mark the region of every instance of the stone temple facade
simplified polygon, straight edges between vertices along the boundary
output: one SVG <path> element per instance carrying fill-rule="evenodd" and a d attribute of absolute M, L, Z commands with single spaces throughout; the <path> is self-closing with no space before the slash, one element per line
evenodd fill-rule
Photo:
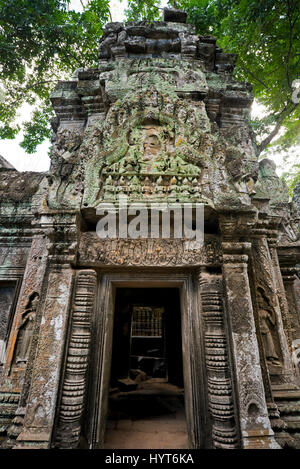
<path fill-rule="evenodd" d="M 71 81 L 59 82 L 51 98 L 55 113 L 50 171 L 46 173 L 20 173 L 0 158 L 0 439 L 2 448 L 102 448 L 105 436 L 112 357 L 119 354 L 119 364 L 124 350 L 114 336 L 118 324 L 116 298 L 120 292 L 153 291 L 153 297 L 164 289 L 165 307 L 175 302 L 174 290 L 178 295 L 178 318 L 170 313 L 164 323 L 172 343 L 173 322 L 178 321 L 181 344 L 168 356 L 169 376 L 173 359 L 180 352 L 183 357 L 172 366 L 183 374 L 185 416 L 190 448 L 261 448 L 300 447 L 300 286 L 297 267 L 300 262 L 299 214 L 271 160 L 258 161 L 249 124 L 249 113 L 253 98 L 250 85 L 232 79 L 236 56 L 222 51 L 213 37 L 196 35 L 193 26 L 186 24 L 186 14 L 175 10 L 165 10 L 165 21 L 152 23 L 112 23 L 107 25 L 100 40 L 98 68 L 77 71 Z M 120 195 L 126 195 L 129 202 L 205 204 L 205 237 L 201 247 L 184 238 L 127 238 L 99 239 L 95 230 L 100 217 L 96 209 L 104 202 L 117 203 Z"/>

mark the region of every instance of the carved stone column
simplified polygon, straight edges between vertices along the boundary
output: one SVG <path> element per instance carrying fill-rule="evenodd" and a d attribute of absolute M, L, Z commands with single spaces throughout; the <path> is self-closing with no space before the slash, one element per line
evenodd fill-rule
<path fill-rule="evenodd" d="M 12 331 L 7 349 L 7 357 L 5 365 L 5 374 L 18 374 L 18 370 L 13 370 L 12 371 L 15 345 L 18 337 L 18 329 L 21 322 L 21 317 L 25 310 L 29 298 L 33 293 L 37 293 L 40 297 L 43 279 L 45 274 L 47 253 L 45 236 L 38 233 L 33 238 L 31 248 L 28 257 L 18 301 L 14 321 L 12 327 Z"/>
<path fill-rule="evenodd" d="M 24 426 L 16 442 L 17 447 L 46 448 L 50 447 L 55 415 L 62 362 L 68 325 L 69 312 L 71 303 L 74 272 L 71 264 L 75 261 L 76 257 L 78 226 L 78 221 L 75 213 L 59 213 L 51 215 L 45 215 L 41 217 L 41 225 L 48 238 L 48 265 L 42 288 L 42 293 L 40 301 L 41 319 L 33 367 L 24 420 Z"/>
<path fill-rule="evenodd" d="M 291 347 L 290 351 L 297 378 L 297 383 L 300 387 L 300 317 L 299 300 L 296 289 L 296 282 L 300 282 L 297 276 L 297 270 L 296 263 L 299 262 L 299 251 L 295 248 L 288 248 L 279 246 L 278 253 L 280 263 L 282 278 L 285 290 L 289 314 Z"/>
<path fill-rule="evenodd" d="M 223 273 L 226 291 L 226 299 L 228 315 L 229 328 L 232 344 L 232 355 L 235 372 L 237 403 L 240 423 L 242 443 L 245 449 L 260 448 L 279 448 L 270 425 L 260 364 L 260 359 L 255 326 L 249 281 L 247 268 L 248 256 L 251 244 L 246 242 L 236 242 L 226 236 L 226 219 L 222 227 L 226 242 L 223 242 Z M 231 226 L 230 230 L 233 235 L 232 229 L 236 227 Z"/>
<path fill-rule="evenodd" d="M 281 268 L 282 277 L 285 289 L 290 314 L 291 324 L 291 329 L 293 341 L 296 339 L 300 339 L 300 312 L 298 309 L 297 301 L 297 297 L 294 286 L 297 278 L 297 268 L 294 266 L 285 266 Z"/>
<path fill-rule="evenodd" d="M 275 280 L 276 288 L 280 306 L 283 324 L 285 331 L 288 343 L 289 349 L 291 352 L 292 344 L 291 321 L 287 299 L 283 281 L 281 273 L 280 267 L 277 250 L 277 233 L 274 229 L 274 232 L 268 236 L 268 243 L 273 266 L 275 276 Z"/>
<path fill-rule="evenodd" d="M 56 446 L 62 448 L 77 448 L 81 432 L 81 420 L 84 409 L 87 382 L 86 381 L 87 376 L 88 360 L 90 352 L 91 330 L 91 318 L 95 301 L 96 285 L 96 272 L 93 270 L 83 270 L 76 273 L 74 302 L 72 310 L 71 327 L 69 343 L 67 351 L 66 365 L 62 388 L 62 395 L 58 415 L 58 419 L 56 435 Z"/>
<path fill-rule="evenodd" d="M 19 331 L 22 317 L 29 299 L 32 295 L 36 295 L 40 298 L 47 265 L 47 256 L 46 239 L 45 235 L 37 230 L 33 238 L 31 248 L 28 257 L 26 267 L 18 301 L 7 350 L 7 359 L 5 365 L 5 376 L 9 379 L 11 383 L 17 383 L 21 381 L 22 385 L 20 397 L 16 414 L 8 431 L 9 440 L 8 445 L 13 445 L 15 440 L 21 431 L 24 419 L 26 402 L 28 395 L 37 342 L 40 321 L 39 306 L 37 309 L 29 355 L 26 364 L 16 364 L 15 355 L 15 351 L 19 335 Z"/>
<path fill-rule="evenodd" d="M 299 297 L 296 287 L 296 282 L 298 281 L 297 272 L 299 271 L 298 267 L 300 262 L 300 245 L 299 241 L 295 242 L 287 242 L 290 240 L 286 239 L 281 241 L 276 250 L 278 257 L 279 264 L 286 296 L 287 307 L 289 312 L 291 342 L 293 342 L 300 339 L 300 322 Z"/>
<path fill-rule="evenodd" d="M 299 383 L 300 385 L 299 374 L 297 377 L 298 359 L 300 338 L 297 334 L 297 315 L 294 303 L 293 295 L 290 289 L 291 285 L 291 269 L 300 261 L 299 242 L 289 235 L 289 223 L 279 209 L 278 216 L 269 217 L 272 224 L 272 229 L 268 233 L 268 242 L 274 270 L 276 283 L 276 288 L 280 306 L 283 325 L 288 344 L 290 361 L 292 365 L 292 371 L 293 379 L 277 386 L 272 385 L 273 395 L 279 409 L 281 418 L 286 423 L 286 432 L 288 436 L 286 439 L 286 446 L 299 448 L 299 416 L 300 402 Z"/>
<path fill-rule="evenodd" d="M 252 239 L 251 262 L 253 264 L 255 279 L 253 287 L 256 296 L 258 321 L 258 328 L 269 344 L 268 348 L 274 350 L 265 350 L 266 344 L 262 344 L 264 353 L 270 376 L 272 385 L 295 385 L 295 378 L 289 352 L 287 337 L 284 329 L 277 286 L 276 276 L 276 267 L 271 256 L 267 240 L 267 219 L 264 223 L 262 219 L 256 226 L 251 235 Z"/>
<path fill-rule="evenodd" d="M 205 353 L 208 385 L 209 405 L 212 421 L 212 440 L 215 448 L 232 449 L 237 448 L 239 444 L 238 437 L 239 432 L 236 424 L 232 385 L 228 353 L 228 345 L 226 335 L 224 320 L 224 314 L 222 296 L 222 279 L 221 275 L 211 274 L 203 268 L 200 273 L 200 291 L 203 317 L 205 326 Z"/>

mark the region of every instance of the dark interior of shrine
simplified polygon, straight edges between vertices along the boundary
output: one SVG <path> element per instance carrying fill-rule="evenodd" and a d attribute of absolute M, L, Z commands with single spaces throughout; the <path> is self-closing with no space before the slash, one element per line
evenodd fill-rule
<path fill-rule="evenodd" d="M 135 437 L 129 428 L 134 428 L 135 422 L 141 421 L 150 444 L 152 434 L 147 432 L 153 424 L 158 427 L 168 422 L 172 426 L 180 425 L 185 427 L 181 322 L 180 293 L 179 288 L 118 288 L 116 291 L 112 361 L 106 439 L 106 448 L 113 446 L 115 438 L 121 438 L 119 429 L 121 420 L 124 425 L 132 422 L 133 427 L 127 428 L 124 443 L 125 447 L 130 448 Z M 178 438 L 182 438 L 181 432 Z M 120 445 L 120 439 L 116 444 Z"/>
<path fill-rule="evenodd" d="M 111 377 L 111 385 L 116 387 L 118 380 L 127 378 L 134 379 L 138 369 L 140 378 L 163 378 L 173 384 L 183 386 L 180 303 L 179 290 L 175 288 L 119 288 L 116 292 L 112 364 Z"/>

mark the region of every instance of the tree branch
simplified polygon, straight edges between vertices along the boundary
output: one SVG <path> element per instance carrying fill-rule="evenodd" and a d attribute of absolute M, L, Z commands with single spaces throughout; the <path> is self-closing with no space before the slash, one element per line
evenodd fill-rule
<path fill-rule="evenodd" d="M 251 70 L 250 70 L 243 65 L 240 65 L 241 68 L 252 77 L 258 82 L 262 85 L 268 90 L 270 89 L 263 81 L 255 76 Z"/>
<path fill-rule="evenodd" d="M 294 103 L 291 109 L 289 111 L 288 108 L 288 104 L 287 104 L 277 117 L 277 121 L 275 126 L 273 130 L 271 132 L 257 147 L 257 156 L 259 156 L 271 142 L 276 136 L 279 132 L 286 117 L 293 113 L 297 107 L 299 103 Z"/>
<path fill-rule="evenodd" d="M 63 54 L 65 58 L 68 62 L 71 67 L 73 65 L 71 61 L 70 62 L 70 57 L 74 59 L 80 67 L 84 67 L 84 65 L 76 56 L 71 53 L 69 49 L 66 51 L 64 47 L 61 47 L 60 50 L 61 53 Z"/>
<path fill-rule="evenodd" d="M 294 25 L 292 21 L 292 16 L 291 9 L 290 0 L 288 0 L 288 11 L 289 31 L 289 45 L 286 58 L 286 73 L 287 81 L 290 92 L 292 92 L 292 87 L 290 77 L 290 58 L 293 42 L 293 29 Z"/>

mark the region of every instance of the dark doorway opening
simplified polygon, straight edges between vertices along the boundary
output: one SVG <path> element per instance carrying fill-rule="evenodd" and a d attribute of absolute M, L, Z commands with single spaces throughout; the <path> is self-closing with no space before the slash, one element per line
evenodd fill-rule
<path fill-rule="evenodd" d="M 119 288 L 116 292 L 114 329 L 111 377 L 111 386 L 116 385 L 118 380 L 124 378 L 131 378 L 132 370 L 139 370 L 152 378 L 165 378 L 171 383 L 183 386 L 181 326 L 179 290 L 175 288 Z"/>
<path fill-rule="evenodd" d="M 116 292 L 115 305 L 113 345 L 108 414 L 105 447 L 118 449 L 126 448 L 188 448 L 184 404 L 183 373 L 181 326 L 180 292 L 178 288 L 118 288 Z"/>

